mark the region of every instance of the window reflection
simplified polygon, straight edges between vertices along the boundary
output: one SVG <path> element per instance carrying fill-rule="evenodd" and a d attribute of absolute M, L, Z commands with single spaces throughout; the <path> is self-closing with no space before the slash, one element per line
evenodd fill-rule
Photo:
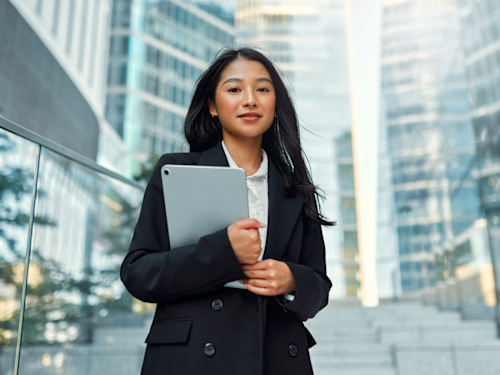
<path fill-rule="evenodd" d="M 139 372 L 147 321 L 151 319 L 151 306 L 135 300 L 126 292 L 119 278 L 119 268 L 128 248 L 142 198 L 142 191 L 115 180 L 108 178 L 48 150 L 43 149 L 40 164 L 36 215 L 45 218 L 43 222 L 37 221 L 34 227 L 24 322 L 20 370 L 21 374 L 84 373 L 126 374 Z"/>
<path fill-rule="evenodd" d="M 39 147 L 32 143 L 1 129 L 0 134 L 0 373 L 8 373 L 13 371 L 14 359 L 19 320 L 21 294 L 24 277 L 26 257 L 26 249 L 28 236 L 30 209 L 32 205 L 32 196 L 35 174 L 35 167 Z"/>

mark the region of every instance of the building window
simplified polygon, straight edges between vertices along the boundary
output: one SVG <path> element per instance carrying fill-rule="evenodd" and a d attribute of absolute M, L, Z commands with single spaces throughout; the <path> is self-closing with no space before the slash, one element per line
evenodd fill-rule
<path fill-rule="evenodd" d="M 74 16 L 75 10 L 75 0 L 70 0 L 69 12 L 68 19 L 68 31 L 66 43 L 66 51 L 69 55 L 71 53 L 71 49 L 73 33 Z"/>

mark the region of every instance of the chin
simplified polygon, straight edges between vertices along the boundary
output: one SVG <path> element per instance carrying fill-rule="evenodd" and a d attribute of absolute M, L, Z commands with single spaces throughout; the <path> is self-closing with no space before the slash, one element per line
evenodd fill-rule
<path fill-rule="evenodd" d="M 255 129 L 255 128 L 253 129 L 246 129 L 239 132 L 241 136 L 246 137 L 257 137 L 261 136 L 266 132 L 267 128 L 261 128 Z"/>

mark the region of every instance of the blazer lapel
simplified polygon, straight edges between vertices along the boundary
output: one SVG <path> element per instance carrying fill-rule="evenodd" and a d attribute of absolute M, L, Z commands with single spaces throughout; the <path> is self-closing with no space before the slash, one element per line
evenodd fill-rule
<path fill-rule="evenodd" d="M 266 245 L 263 259 L 274 259 L 281 260 L 303 206 L 303 198 L 297 195 L 293 197 L 286 198 L 283 189 L 283 182 L 280 173 L 270 159 L 269 164 L 269 182 L 268 186 L 269 206 L 269 215 Z"/>
<path fill-rule="evenodd" d="M 198 162 L 198 165 L 209 166 L 222 166 L 229 167 L 229 165 L 223 150 L 221 142 L 218 142 L 215 146 L 203 152 L 202 153 Z"/>
<path fill-rule="evenodd" d="M 283 182 L 279 172 L 270 159 L 269 161 L 268 180 L 269 213 L 267 233 L 266 246 L 263 259 L 274 259 L 281 260 L 303 206 L 303 199 L 299 196 L 290 197 L 286 198 L 283 191 Z M 213 166 L 229 166 L 220 141 L 218 144 L 202 153 L 199 160 L 198 165 Z"/>

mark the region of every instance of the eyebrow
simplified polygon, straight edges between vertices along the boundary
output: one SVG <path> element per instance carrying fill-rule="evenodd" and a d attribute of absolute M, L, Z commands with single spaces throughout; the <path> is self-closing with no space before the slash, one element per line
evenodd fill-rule
<path fill-rule="evenodd" d="M 223 85 L 227 83 L 234 82 L 241 82 L 243 81 L 239 78 L 234 77 L 227 79 L 223 84 Z M 268 82 L 272 84 L 272 81 L 269 79 L 265 77 L 261 77 L 261 78 L 256 79 L 256 82 Z"/>

